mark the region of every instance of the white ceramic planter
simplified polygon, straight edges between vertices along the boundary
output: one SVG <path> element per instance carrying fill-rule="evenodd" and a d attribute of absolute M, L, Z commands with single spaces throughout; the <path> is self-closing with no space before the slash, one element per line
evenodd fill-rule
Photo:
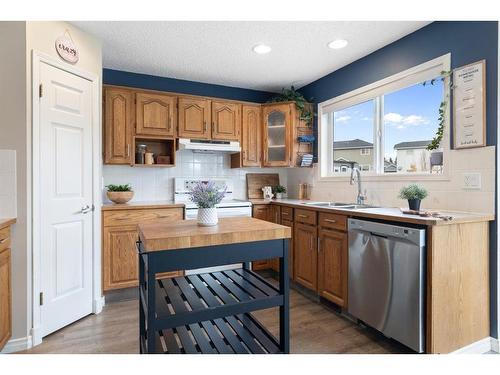
<path fill-rule="evenodd" d="M 198 225 L 203 226 L 213 226 L 217 225 L 218 221 L 217 210 L 214 206 L 213 208 L 199 208 L 198 211 L 197 217 Z"/>
<path fill-rule="evenodd" d="M 283 193 L 276 193 L 276 199 L 282 199 L 283 197 Z"/>

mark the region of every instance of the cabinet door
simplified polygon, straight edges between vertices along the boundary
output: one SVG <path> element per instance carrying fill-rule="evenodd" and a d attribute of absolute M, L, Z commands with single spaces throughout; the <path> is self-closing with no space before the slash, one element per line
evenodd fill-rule
<path fill-rule="evenodd" d="M 138 238 L 138 234 L 136 226 L 123 226 L 119 227 L 105 227 L 103 233 L 103 290 L 109 290 L 130 287 L 138 285 L 138 258 L 135 243 Z"/>
<path fill-rule="evenodd" d="M 104 164 L 130 164 L 132 160 L 132 139 L 133 121 L 132 117 L 133 95 L 131 91 L 123 89 L 109 88 L 105 88 L 104 101 Z"/>
<path fill-rule="evenodd" d="M 264 166 L 289 166 L 291 162 L 290 147 L 290 132 L 292 124 L 291 123 L 291 108 L 290 104 L 277 104 L 275 105 L 264 106 L 263 111 L 263 132 Z"/>
<path fill-rule="evenodd" d="M 243 105 L 242 108 L 242 132 L 241 136 L 242 158 L 242 165 L 248 167 L 261 166 L 262 142 L 262 133 L 261 110 L 261 106 Z"/>
<path fill-rule="evenodd" d="M 201 98 L 179 97 L 178 102 L 178 109 L 179 113 L 178 118 L 179 123 L 178 128 L 178 135 L 180 138 L 209 139 L 211 138 L 210 124 L 211 120 L 211 104 L 210 100 Z"/>
<path fill-rule="evenodd" d="M 241 120 L 241 105 L 237 103 L 218 101 L 212 101 L 212 140 L 240 140 Z"/>
<path fill-rule="evenodd" d="M 319 237 L 319 250 L 318 273 L 318 291 L 321 296 L 343 307 L 347 307 L 347 282 L 348 262 L 347 264 L 348 248 L 347 233 L 336 230 L 329 230 L 321 229 Z"/>
<path fill-rule="evenodd" d="M 252 216 L 255 218 L 262 220 L 269 221 L 269 209 L 270 205 L 264 204 L 262 205 L 253 205 L 252 210 Z"/>
<path fill-rule="evenodd" d="M 176 120 L 176 104 L 177 98 L 173 96 L 159 94 L 145 93 L 136 93 L 136 135 L 157 136 L 175 136 Z"/>
<path fill-rule="evenodd" d="M 312 290 L 317 291 L 317 231 L 316 227 L 300 223 L 295 223 L 294 250 L 294 269 L 295 281 Z"/>
<path fill-rule="evenodd" d="M 253 205 L 252 210 L 252 216 L 255 218 L 262 220 L 269 221 L 269 208 L 270 206 L 266 204 L 267 205 Z M 271 267 L 271 263 L 270 260 L 258 260 L 260 261 L 256 261 L 252 262 L 252 269 L 254 270 L 258 270 L 267 269 Z"/>
<path fill-rule="evenodd" d="M 11 301 L 11 249 L 0 250 L 0 351 L 11 337 L 12 308 Z"/>

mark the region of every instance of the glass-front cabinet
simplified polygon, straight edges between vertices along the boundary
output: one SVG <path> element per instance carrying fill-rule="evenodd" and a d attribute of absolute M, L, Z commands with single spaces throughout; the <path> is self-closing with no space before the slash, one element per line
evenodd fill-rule
<path fill-rule="evenodd" d="M 290 149 L 291 143 L 290 136 L 292 115 L 291 117 L 292 108 L 292 104 L 277 104 L 265 105 L 263 109 L 264 141 L 263 147 L 264 153 L 264 166 L 272 167 L 287 166 L 291 165 L 291 156 Z"/>

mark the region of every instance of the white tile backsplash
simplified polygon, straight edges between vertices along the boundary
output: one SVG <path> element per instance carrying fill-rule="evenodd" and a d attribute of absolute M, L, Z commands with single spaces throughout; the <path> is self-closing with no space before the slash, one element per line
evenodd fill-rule
<path fill-rule="evenodd" d="M 422 208 L 427 209 L 456 210 L 460 211 L 494 213 L 495 209 L 495 146 L 480 148 L 450 151 L 450 170 L 449 179 L 443 180 L 389 181 L 385 180 L 370 181 L 366 179 L 363 183 L 363 189 L 366 189 L 368 198 L 367 203 L 376 205 L 394 207 L 405 207 L 407 203 L 397 197 L 401 187 L 414 181 L 428 189 L 429 195 L 422 203 Z M 350 185 L 348 181 L 318 181 L 316 165 L 314 168 L 301 169 L 297 168 L 290 169 L 287 177 L 289 197 L 297 197 L 298 191 L 298 184 L 306 182 L 312 184 L 311 199 L 346 202 L 352 202 L 356 200 L 357 185 Z M 463 188 L 463 173 L 481 173 L 481 189 L 469 190 Z"/>
<path fill-rule="evenodd" d="M 0 217 L 17 217 L 17 203 L 16 164 L 16 150 L 0 150 Z"/>
<path fill-rule="evenodd" d="M 234 185 L 234 197 L 238 199 L 247 199 L 246 192 L 246 173 L 280 173 L 280 184 L 287 186 L 287 169 L 258 168 L 230 169 L 230 155 L 219 153 L 215 154 L 197 153 L 187 150 L 183 150 L 176 153 L 176 166 L 172 168 L 134 168 L 129 166 L 103 165 L 103 178 L 104 186 L 110 184 L 123 184 L 130 183 L 133 187 L 135 193 L 133 201 L 144 201 L 167 200 L 173 199 L 173 178 L 178 177 L 218 177 L 231 178 Z M 103 200 L 108 203 L 104 188 Z"/>

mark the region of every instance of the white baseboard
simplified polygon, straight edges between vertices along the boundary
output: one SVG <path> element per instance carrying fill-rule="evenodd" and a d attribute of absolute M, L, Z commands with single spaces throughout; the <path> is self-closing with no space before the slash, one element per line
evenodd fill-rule
<path fill-rule="evenodd" d="M 4 354 L 17 352 L 29 349 L 32 347 L 32 338 L 33 337 L 30 336 L 26 337 L 14 339 L 9 340 L 4 347 L 0 353 Z"/>
<path fill-rule="evenodd" d="M 97 314 L 101 313 L 103 308 L 105 304 L 105 298 L 106 297 L 102 296 L 98 298 L 93 300 L 93 305 L 92 310 L 93 314 Z"/>
<path fill-rule="evenodd" d="M 491 338 L 491 351 L 498 353 L 500 353 L 500 340 L 495 338 Z"/>
<path fill-rule="evenodd" d="M 487 352 L 492 351 L 498 352 L 498 339 L 497 339 L 491 337 L 487 337 L 483 339 L 461 348 L 449 354 L 482 354 Z"/>

